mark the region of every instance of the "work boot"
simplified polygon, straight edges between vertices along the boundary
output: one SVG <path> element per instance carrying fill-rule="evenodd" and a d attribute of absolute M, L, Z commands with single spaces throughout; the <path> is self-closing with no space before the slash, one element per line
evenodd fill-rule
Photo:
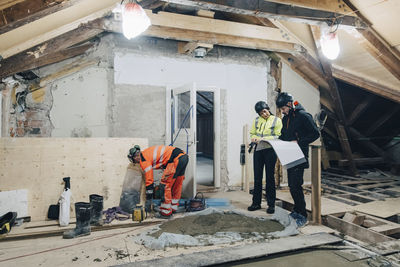
<path fill-rule="evenodd" d="M 92 212 L 90 222 L 91 225 L 100 226 L 104 225 L 103 224 L 103 217 L 102 219 L 103 213 L 103 196 L 93 194 L 89 196 L 90 200 L 90 203 L 92 207 Z"/>
<path fill-rule="evenodd" d="M 248 211 L 253 211 L 261 209 L 261 205 L 257 204 L 255 204 L 253 203 L 252 205 L 248 207 Z"/>
<path fill-rule="evenodd" d="M 82 202 L 77 202 L 76 204 L 75 202 L 76 223 L 76 227 L 75 229 L 64 232 L 63 237 L 65 239 L 71 239 L 77 237 L 83 236 L 90 235 L 90 226 L 91 212 L 92 208 L 90 203 Z"/>
<path fill-rule="evenodd" d="M 268 214 L 273 214 L 275 211 L 275 207 L 269 206 L 266 211 Z"/>

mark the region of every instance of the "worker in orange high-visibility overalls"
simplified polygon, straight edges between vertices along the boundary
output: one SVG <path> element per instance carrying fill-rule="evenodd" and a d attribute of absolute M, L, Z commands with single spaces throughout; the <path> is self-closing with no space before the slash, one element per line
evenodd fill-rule
<path fill-rule="evenodd" d="M 145 175 L 146 189 L 146 201 L 149 202 L 153 198 L 154 188 L 154 184 L 153 169 L 164 169 L 164 171 L 160 184 L 162 200 L 161 201 L 160 211 L 157 217 L 164 218 L 170 218 L 173 212 L 177 211 L 179 205 L 179 201 L 181 197 L 182 185 L 186 168 L 189 160 L 188 155 L 178 148 L 170 146 L 153 146 L 141 151 L 139 146 L 137 144 L 129 150 L 128 158 L 133 163 L 139 163 Z"/>

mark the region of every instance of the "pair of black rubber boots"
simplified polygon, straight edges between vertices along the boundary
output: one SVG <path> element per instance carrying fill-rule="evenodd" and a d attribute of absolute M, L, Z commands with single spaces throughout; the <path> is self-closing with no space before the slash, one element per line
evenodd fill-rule
<path fill-rule="evenodd" d="M 99 195 L 93 194 L 89 196 L 90 203 L 83 202 L 79 202 L 75 203 L 76 223 L 76 228 L 68 231 L 64 232 L 63 237 L 65 239 L 71 239 L 76 237 L 90 235 L 90 225 L 101 226 L 103 225 L 103 221 L 102 217 L 103 213 L 103 197 Z"/>

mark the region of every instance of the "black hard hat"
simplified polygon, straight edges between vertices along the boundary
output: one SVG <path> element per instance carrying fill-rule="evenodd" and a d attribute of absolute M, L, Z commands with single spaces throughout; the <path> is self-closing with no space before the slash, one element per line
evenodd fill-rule
<path fill-rule="evenodd" d="M 135 145 L 134 147 L 130 149 L 128 154 L 127 156 L 130 161 L 133 162 L 133 158 L 134 158 L 136 153 L 140 152 L 140 147 L 139 145 Z"/>
<path fill-rule="evenodd" d="M 293 102 L 293 97 L 292 95 L 287 93 L 288 92 L 283 92 L 279 94 L 276 100 L 276 105 L 279 109 L 280 108 L 287 105 L 288 102 Z"/>
<path fill-rule="evenodd" d="M 265 101 L 260 101 L 256 103 L 255 106 L 255 110 L 258 115 L 263 109 L 267 109 L 268 110 L 270 109 L 268 105 Z"/>

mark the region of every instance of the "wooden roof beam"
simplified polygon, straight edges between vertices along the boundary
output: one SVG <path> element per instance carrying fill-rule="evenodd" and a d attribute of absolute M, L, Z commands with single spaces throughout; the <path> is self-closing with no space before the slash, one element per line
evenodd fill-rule
<path fill-rule="evenodd" d="M 0 79 L 25 70 L 28 70 L 46 65 L 51 63 L 46 63 L 46 56 L 50 54 L 55 55 L 56 52 L 61 51 L 77 44 L 81 43 L 94 37 L 101 33 L 103 30 L 90 28 L 83 25 L 74 30 L 59 36 L 23 52 L 6 59 L 0 62 Z M 70 50 L 74 52 L 78 50 Z"/>
<path fill-rule="evenodd" d="M 332 74 L 331 63 L 326 59 L 322 53 L 320 42 L 319 43 L 321 33 L 319 27 L 315 26 L 310 26 L 316 47 L 319 60 L 321 67 L 327 82 L 329 86 L 329 92 L 334 104 L 334 110 L 338 117 L 338 121 L 335 122 L 335 126 L 338 134 L 342 150 L 349 161 L 349 169 L 352 174 L 356 176 L 357 171 L 348 137 L 348 131 L 347 122 L 340 95 L 338 87 L 334 78 Z"/>
<path fill-rule="evenodd" d="M 3 16 L 0 16 L 0 34 L 7 32 L 51 14 L 72 6 L 73 5 L 79 2 L 81 2 L 84 0 L 66 0 L 68 1 L 52 0 L 45 1 L 41 0 L 26 0 L 1 11 Z"/>
<path fill-rule="evenodd" d="M 279 31 L 279 29 L 219 20 L 161 12 L 154 14 L 148 11 L 152 24 L 143 35 L 148 36 L 190 42 L 197 42 L 210 44 L 243 48 L 290 53 L 304 51 L 304 47 L 292 42 L 285 42 Z M 112 18 L 108 18 L 96 23 L 91 24 L 93 28 L 102 29 L 108 31 L 122 33 L 122 24 Z M 262 31 L 261 38 L 257 38 Z"/>
<path fill-rule="evenodd" d="M 69 48 L 51 53 L 45 55 L 45 56 L 37 58 L 33 57 L 29 60 L 24 61 L 20 61 L 8 60 L 5 65 L 5 67 L 0 68 L 0 79 L 11 75 L 16 73 L 34 69 L 40 67 L 59 62 L 82 54 L 86 52 L 86 51 L 94 46 L 93 42 L 88 44 L 85 44 L 80 46 Z"/>
<path fill-rule="evenodd" d="M 333 74 L 334 77 L 345 82 L 353 85 L 377 95 L 388 99 L 395 102 L 400 103 L 400 91 L 386 86 L 367 79 L 359 76 L 354 75 L 348 72 L 336 68 L 332 68 Z"/>
<path fill-rule="evenodd" d="M 284 20 L 315 25 L 320 25 L 326 22 L 333 22 L 335 17 L 341 17 L 341 22 L 340 27 L 363 28 L 368 26 L 357 17 L 345 15 L 339 13 L 296 5 L 295 3 L 277 3 L 273 1 L 257 0 L 227 1 L 229 0 L 164 0 L 165 2 L 200 8 L 203 9 L 248 15 L 272 19 Z"/>

